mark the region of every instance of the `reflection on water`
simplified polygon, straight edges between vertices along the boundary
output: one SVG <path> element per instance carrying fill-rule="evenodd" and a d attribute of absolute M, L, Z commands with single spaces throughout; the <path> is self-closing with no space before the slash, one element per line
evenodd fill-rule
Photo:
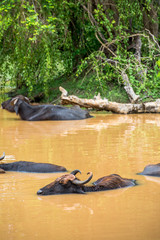
<path fill-rule="evenodd" d="M 146 165 L 160 162 L 160 114 L 118 115 L 114 114 L 100 115 L 95 115 L 95 118 L 78 121 L 66 121 L 58 122 L 54 121 L 38 122 L 30 122 L 22 121 L 14 113 L 10 113 L 4 110 L 0 110 L 0 156 L 5 150 L 6 158 L 3 162 L 7 162 L 24 160 L 24 161 L 47 162 L 65 166 L 69 171 L 77 168 L 82 171 L 81 179 L 85 178 L 87 171 L 93 171 L 93 181 L 101 177 L 109 174 L 116 173 L 124 177 L 137 179 L 141 185 L 131 188 L 119 189 L 110 191 L 82 194 L 74 194 L 50 196 L 36 196 L 37 190 L 59 177 L 62 173 L 52 174 L 43 174 L 10 172 L 0 175 L 0 198 L 1 240 L 20 239 L 53 239 L 64 240 L 73 239 L 84 240 L 89 239 L 112 240 L 117 239 L 144 240 L 160 240 L 160 230 L 159 226 L 160 216 L 160 203 L 159 178 L 141 176 L 135 174 L 142 171 Z"/>
<path fill-rule="evenodd" d="M 160 184 L 160 177 L 155 177 L 145 176 L 145 178 L 147 181 L 151 181 L 155 183 Z"/>

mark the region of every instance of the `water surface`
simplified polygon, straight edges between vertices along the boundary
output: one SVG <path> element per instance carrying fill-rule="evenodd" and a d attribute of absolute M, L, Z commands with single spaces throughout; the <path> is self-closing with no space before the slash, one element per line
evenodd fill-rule
<path fill-rule="evenodd" d="M 83 195 L 77 194 L 49 196 L 41 196 L 35 195 L 38 189 L 53 181 L 64 173 L 48 174 L 9 172 L 0 175 L 0 240 L 20 240 L 37 239 L 42 240 L 46 239 L 69 240 L 73 239 L 82 240 L 107 240 L 105 239 L 114 240 L 160 240 L 160 178 L 139 176 L 135 173 L 142 171 L 145 165 L 152 164 L 160 162 L 160 114 L 154 114 L 124 115 L 108 114 L 104 115 L 98 114 L 91 119 L 76 121 L 62 121 L 28 122 L 20 120 L 16 114 L 0 109 L 0 156 L 5 150 L 6 156 L 4 162 L 21 161 L 19 160 L 52 163 L 64 166 L 70 171 L 79 168 L 82 172 L 81 179 L 85 179 L 88 171 L 93 171 L 93 181 L 100 177 L 114 173 L 120 174 L 123 177 L 133 178 L 138 180 L 140 185 L 136 187 L 93 193 L 88 193 Z"/>

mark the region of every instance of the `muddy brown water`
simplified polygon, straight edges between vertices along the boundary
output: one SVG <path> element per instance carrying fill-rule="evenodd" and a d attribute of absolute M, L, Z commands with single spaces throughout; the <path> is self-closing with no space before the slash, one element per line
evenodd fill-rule
<path fill-rule="evenodd" d="M 16 114 L 0 109 L 0 156 L 5 150 L 6 156 L 4 162 L 21 161 L 19 160 L 52 163 L 64 166 L 70 171 L 79 168 L 82 172 L 80 178 L 85 180 L 87 171 L 93 171 L 93 181 L 100 177 L 114 173 L 120 174 L 123 177 L 133 178 L 138 180 L 140 185 L 135 187 L 94 193 L 80 194 L 41 196 L 35 195 L 38 189 L 55 180 L 55 178 L 62 175 L 62 173 L 39 174 L 32 173 L 9 172 L 0 175 L 0 240 L 20 240 L 37 239 L 41 240 L 45 239 L 70 240 L 74 239 L 81 240 L 107 240 L 129 240 L 160 240 L 160 178 L 139 176 L 135 173 L 142 171 L 145 165 L 152 164 L 160 162 L 160 114 L 122 115 L 111 114 L 103 115 L 97 114 L 94 118 L 80 121 L 63 121 L 29 122 L 20 120 Z"/>

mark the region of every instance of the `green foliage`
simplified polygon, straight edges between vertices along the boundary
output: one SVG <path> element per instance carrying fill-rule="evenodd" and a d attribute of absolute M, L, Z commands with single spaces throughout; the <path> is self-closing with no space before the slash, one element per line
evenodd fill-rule
<path fill-rule="evenodd" d="M 72 75 L 76 76 L 73 86 L 78 87 L 80 91 L 87 91 L 88 97 L 99 92 L 103 96 L 112 98 L 111 92 L 116 98 L 116 94 L 112 93 L 112 88 L 118 92 L 117 99 L 120 99 L 119 89 L 122 90 L 123 84 L 122 73 L 125 72 L 128 76 L 131 84 L 136 93 L 141 95 L 142 98 L 150 95 L 154 98 L 158 98 L 159 88 L 160 67 L 159 60 L 160 52 L 156 45 L 157 39 L 153 39 L 153 34 L 145 30 L 143 18 L 146 11 L 150 20 L 153 17 L 149 15 L 153 2 L 157 13 L 157 18 L 160 19 L 157 2 L 149 0 L 143 1 L 137 0 L 133 1 L 131 0 L 123 1 L 117 0 L 110 4 L 105 4 L 105 1 L 98 1 L 102 4 L 93 4 L 93 1 L 81 0 L 82 1 L 69 0 L 1 0 L 0 5 L 0 87 L 10 86 L 30 96 L 36 95 L 43 92 L 47 100 L 49 100 L 52 89 L 60 85 L 62 78 L 64 82 Z M 135 48 L 129 48 L 137 36 L 140 36 L 142 44 L 141 55 L 141 61 L 138 61 L 135 52 Z"/>
<path fill-rule="evenodd" d="M 77 55 L 82 56 L 86 54 L 85 43 L 80 42 L 79 30 L 81 25 L 83 24 L 80 18 L 81 10 L 78 3 L 75 4 L 74 1 L 52 0 L 31 1 L 25 0 L 3 0 L 0 4 L 0 24 L 1 28 L 0 39 L 0 75 L 1 85 L 5 86 L 6 82 L 10 81 L 11 86 L 22 89 L 26 89 L 26 93 L 30 96 L 39 92 L 44 92 L 46 97 L 47 97 L 54 79 L 64 74 L 68 74 L 72 73 L 74 65 L 78 63 Z M 89 43 L 87 48 L 90 48 L 91 43 Z M 88 35 L 88 42 L 90 42 L 90 38 Z M 74 24 L 79 28 L 74 28 Z M 5 67 L 9 65 L 9 69 Z M 86 23 L 86 30 L 88 27 Z"/>
<path fill-rule="evenodd" d="M 143 13 L 145 10 L 150 11 L 152 2 L 151 0 L 146 1 L 142 4 L 139 0 L 134 1 L 128 0 L 126 1 L 116 1 L 114 6 L 111 4 L 110 8 L 106 8 L 105 4 L 103 5 L 98 4 L 96 9 L 94 11 L 94 17 L 97 22 L 95 32 L 96 30 L 100 42 L 105 44 L 101 45 L 105 51 L 94 51 L 82 61 L 77 72 L 77 76 L 85 72 L 85 78 L 88 73 L 94 72 L 94 78 L 89 84 L 90 87 L 96 85 L 95 92 L 99 91 L 103 94 L 108 85 L 112 85 L 116 83 L 122 86 L 123 82 L 122 74 L 126 73 L 133 88 L 136 94 L 140 95 L 142 99 L 150 95 L 154 99 L 159 97 L 159 90 L 160 85 L 158 69 L 158 61 L 160 53 L 160 47 L 157 48 L 158 42 L 149 31 L 144 31 Z M 135 47 L 129 48 L 132 41 L 139 36 L 142 45 L 140 61 L 135 53 Z"/>

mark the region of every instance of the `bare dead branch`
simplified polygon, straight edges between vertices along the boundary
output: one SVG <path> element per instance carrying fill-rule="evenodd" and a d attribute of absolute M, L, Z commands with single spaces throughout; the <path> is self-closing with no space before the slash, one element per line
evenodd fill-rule
<path fill-rule="evenodd" d="M 151 37 L 154 43 L 155 43 L 159 50 L 160 50 L 160 47 L 157 41 L 156 40 L 154 35 L 152 34 L 151 33 L 148 29 L 145 29 Z"/>
<path fill-rule="evenodd" d="M 78 105 L 82 107 L 95 109 L 96 110 L 101 110 L 110 111 L 114 113 L 123 114 L 143 113 L 160 113 L 160 99 L 158 99 L 154 102 L 141 103 L 137 104 L 127 103 L 123 103 L 111 102 L 107 100 L 109 99 L 102 99 L 99 94 L 92 99 L 81 99 L 74 95 L 68 95 L 67 91 L 62 87 L 59 87 L 59 89 L 62 93 L 61 98 L 61 104 L 65 105 L 70 104 L 74 105 Z"/>

